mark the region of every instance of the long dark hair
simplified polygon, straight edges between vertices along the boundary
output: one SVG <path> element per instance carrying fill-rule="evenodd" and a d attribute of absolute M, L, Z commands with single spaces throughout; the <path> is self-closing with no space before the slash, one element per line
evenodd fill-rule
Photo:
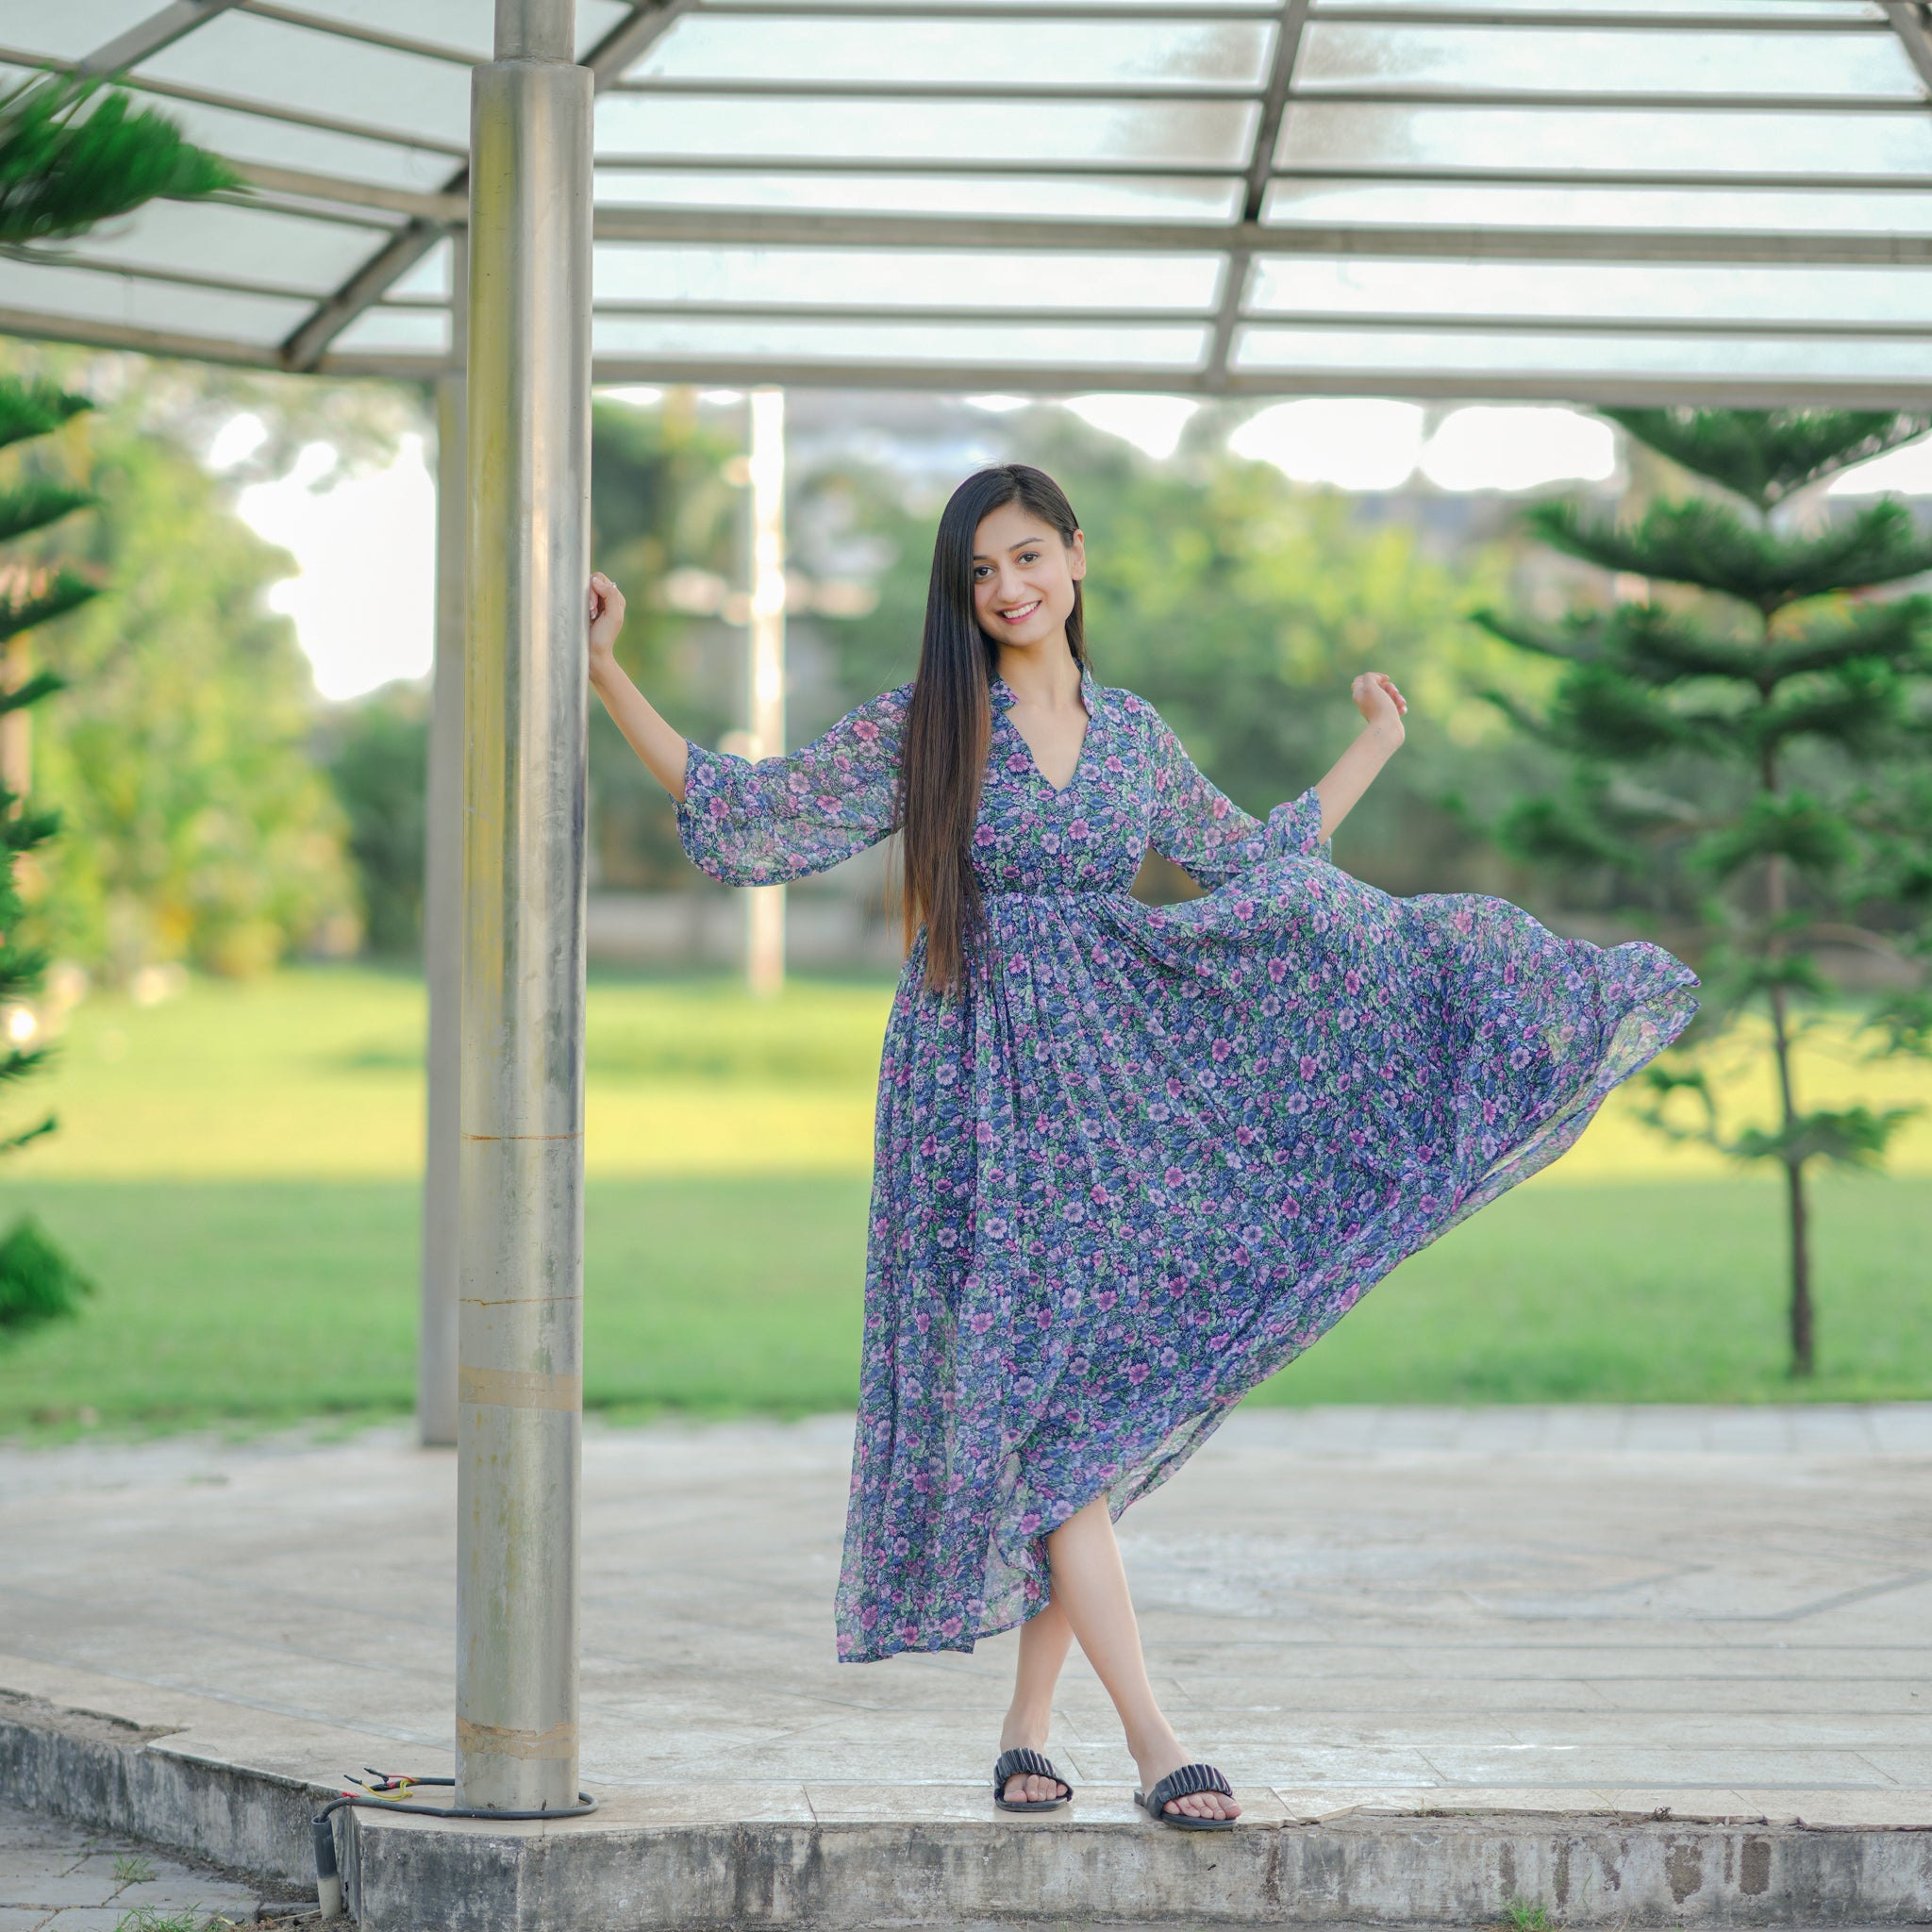
<path fill-rule="evenodd" d="M 1079 527 L 1071 504 L 1054 479 L 1028 464 L 1006 464 L 976 472 L 958 487 L 941 514 L 936 536 L 921 657 L 905 725 L 897 784 L 905 878 L 904 917 L 908 948 L 922 921 L 926 928 L 925 985 L 938 991 L 959 979 L 968 943 L 980 925 L 981 907 L 970 850 L 991 726 L 990 687 L 997 667 L 997 647 L 977 622 L 972 578 L 975 531 L 991 511 L 1015 503 L 1047 522 L 1070 546 Z M 1086 666 L 1081 588 L 1076 579 L 1065 633 L 1074 658 Z"/>

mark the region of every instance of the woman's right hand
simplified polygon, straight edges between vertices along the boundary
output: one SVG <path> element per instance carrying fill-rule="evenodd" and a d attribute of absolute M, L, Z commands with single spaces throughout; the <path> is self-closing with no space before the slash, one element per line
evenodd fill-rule
<path fill-rule="evenodd" d="M 596 684 L 614 667 L 613 647 L 622 627 L 625 611 L 625 598 L 615 583 L 602 573 L 591 573 L 588 594 L 589 634 L 589 669 L 591 681 Z"/>

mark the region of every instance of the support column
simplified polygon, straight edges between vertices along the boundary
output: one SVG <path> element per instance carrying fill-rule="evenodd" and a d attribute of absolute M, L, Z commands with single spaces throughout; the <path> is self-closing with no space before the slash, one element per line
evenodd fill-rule
<path fill-rule="evenodd" d="M 782 390 L 765 388 L 750 392 L 750 464 L 752 551 L 749 641 L 749 729 L 758 758 L 780 755 L 785 749 L 786 635 L 784 396 Z M 748 989 L 754 995 L 768 996 L 781 991 L 784 979 L 786 888 L 781 884 L 747 890 L 746 965 Z"/>
<path fill-rule="evenodd" d="M 570 1806 L 577 1789 L 581 1305 L 591 75 L 573 62 L 573 0 L 497 0 L 495 59 L 474 70 L 470 223 L 469 471 L 461 1103 L 457 1792 L 459 1805 L 508 1810 Z"/>
<path fill-rule="evenodd" d="M 426 788 L 425 873 L 423 946 L 428 1010 L 426 1120 L 417 1398 L 419 1439 L 424 1446 L 452 1447 L 457 1441 L 460 1013 L 462 930 L 461 846 L 463 769 L 464 537 L 469 507 L 464 452 L 467 435 L 465 370 L 468 262 L 466 236 L 452 238 L 452 364 L 436 385 L 438 459 L 436 633 Z"/>

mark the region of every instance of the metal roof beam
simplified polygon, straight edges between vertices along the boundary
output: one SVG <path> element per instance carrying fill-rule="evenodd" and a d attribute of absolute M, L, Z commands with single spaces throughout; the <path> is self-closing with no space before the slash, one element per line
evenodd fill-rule
<path fill-rule="evenodd" d="M 1102 105 L 1204 105 L 1250 102 L 1267 97 L 1253 86 L 1059 84 L 978 85 L 955 81 L 858 81 L 804 77 L 736 79 L 662 76 L 617 87 L 614 92 L 632 98 L 668 97 L 741 101 L 776 100 L 881 102 L 1092 103 Z M 1796 112 L 1858 115 L 1918 114 L 1925 102 L 1909 96 L 1747 93 L 1413 86 L 1293 88 L 1289 97 L 1301 104 L 1671 112 Z"/>
<path fill-rule="evenodd" d="M 1925 8 L 1913 0 L 1880 0 L 1888 25 L 1898 40 L 1922 83 L 1932 91 L 1932 34 L 1928 34 Z"/>
<path fill-rule="evenodd" d="M 1152 82 L 1138 85 L 1035 83 L 1013 85 L 945 80 L 919 81 L 820 80 L 807 77 L 780 78 L 712 79 L 678 76 L 656 76 L 643 81 L 615 85 L 608 91 L 630 99 L 686 98 L 741 101 L 779 100 L 879 102 L 963 102 L 1002 104 L 1190 105 L 1250 104 L 1264 97 L 1256 86 L 1240 83 L 1192 85 Z"/>
<path fill-rule="evenodd" d="M 448 225 L 461 224 L 467 217 L 467 198 L 459 193 L 417 192 L 355 181 L 310 171 L 251 163 L 234 163 L 236 172 L 257 189 L 307 201 L 417 217 Z"/>
<path fill-rule="evenodd" d="M 595 235 L 605 242 L 672 242 L 750 246 L 851 247 L 1172 254 L 1225 253 L 1354 256 L 1386 258 L 1470 258 L 1493 260 L 1923 265 L 1932 262 L 1932 234 L 1831 233 L 1657 228 L 1570 228 L 1310 222 L 1285 225 L 1017 220 L 975 217 L 835 214 L 794 210 L 755 211 L 606 206 L 595 213 Z"/>
<path fill-rule="evenodd" d="M 1828 17 L 1772 13 L 1748 17 L 1721 12 L 1638 15 L 1582 6 L 1570 9 L 1508 10 L 1493 7 L 1363 7 L 1315 0 L 1313 17 L 1317 23 L 1387 25 L 1551 27 L 1628 31 L 1835 34 L 1886 31 L 1883 20 L 1851 13 Z M 1030 23 L 1184 25 L 1265 23 L 1274 17 L 1269 9 L 1253 6 L 1209 6 L 1177 8 L 1151 5 L 1030 6 L 1024 0 L 934 0 L 912 8 L 892 0 L 811 0 L 803 5 L 788 0 L 708 0 L 702 10 L 708 18 L 863 20 L 897 23 L 908 20 L 1025 21 Z"/>
<path fill-rule="evenodd" d="M 130 89 L 164 99 L 183 101 L 249 117 L 340 134 L 373 142 L 455 157 L 466 155 L 466 149 L 413 134 L 158 79 L 139 74 L 117 76 Z M 82 73 L 82 64 L 48 58 L 10 45 L 0 45 L 0 62 L 58 72 Z"/>
<path fill-rule="evenodd" d="M 297 372 L 315 369 L 335 339 L 446 237 L 458 220 L 465 219 L 469 172 L 466 164 L 444 184 L 441 197 L 463 201 L 462 213 L 416 217 L 332 294 L 282 345 L 283 365 Z M 691 5 L 691 0 L 646 0 L 591 51 L 583 63 L 591 69 L 594 89 L 604 90 Z"/>
<path fill-rule="evenodd" d="M 1932 188 L 1932 174 L 1831 174 L 1625 168 L 1599 168 L 1388 163 L 1349 165 L 1289 164 L 1274 170 L 1275 182 L 1470 186 L 1496 185 L 1654 190 L 1711 190 L 1735 194 L 1768 192 L 1923 192 Z"/>
<path fill-rule="evenodd" d="M 1470 186 L 1485 185 L 1714 191 L 1737 194 L 1763 192 L 1897 192 L 1932 191 L 1932 174 L 1741 174 L 1738 171 L 1540 167 L 1466 167 L 1435 164 L 1341 165 L 1292 164 L 1274 169 L 1273 182 Z M 934 175 L 1137 180 L 1158 185 L 1171 180 L 1241 182 L 1244 164 L 1079 159 L 1075 160 L 836 156 L 607 153 L 597 156 L 599 173 L 812 175 L 922 178 Z"/>
<path fill-rule="evenodd" d="M 695 9 L 695 0 L 648 0 L 648 4 L 639 6 L 629 18 L 611 30 L 586 58 L 584 64 L 591 68 L 596 92 L 602 92 L 618 85 L 623 75 L 678 19 Z"/>
<path fill-rule="evenodd" d="M 1885 31 L 1884 21 L 1845 8 L 1840 12 L 1805 15 L 1770 6 L 1755 15 L 1711 11 L 1638 13 L 1589 7 L 1512 9 L 1492 6 L 1369 6 L 1349 4 L 1349 0 L 1316 0 L 1315 16 L 1318 22 L 1428 26 L 1575 28 L 1645 33 L 1695 32 L 1830 34 Z"/>
<path fill-rule="evenodd" d="M 234 0 L 246 12 L 257 17 L 392 51 L 469 67 L 481 56 L 446 43 L 393 33 L 357 22 L 325 16 L 299 8 L 274 4 L 274 0 Z"/>
<path fill-rule="evenodd" d="M 238 4 L 238 0 L 172 0 L 172 3 L 84 57 L 75 66 L 75 72 L 87 76 L 117 75 L 167 47 Z"/>
<path fill-rule="evenodd" d="M 1833 407 L 1924 408 L 1932 405 L 1932 382 L 1796 379 L 1699 374 L 1682 375 L 1483 373 L 1357 369 L 1233 373 L 1214 381 L 1202 370 L 1157 370 L 1083 365 L 1029 366 L 782 360 L 761 358 L 605 356 L 594 364 L 595 382 L 692 382 L 839 390 L 895 390 L 964 393 L 989 390 L 1054 397 L 1086 390 L 1266 399 L 1319 394 L 1376 395 L 1420 399 L 1557 402 L 1574 405 L 1722 402 L 1740 407 Z M 0 308 L 0 334 L 67 341 L 253 368 L 280 367 L 275 349 L 188 334 Z M 438 358 L 403 354 L 350 354 L 325 356 L 317 371 L 326 375 L 421 380 L 439 372 Z"/>
<path fill-rule="evenodd" d="M 1382 396 L 1421 400 L 1502 401 L 1644 406 L 1678 402 L 1747 407 L 1924 408 L 1932 405 L 1932 383 L 1775 379 L 1699 373 L 1686 375 L 1412 372 L 1360 368 L 1233 374 L 1216 383 L 1200 371 L 981 365 L 973 368 L 876 361 L 840 367 L 799 359 L 612 357 L 597 358 L 593 379 L 600 383 L 699 383 L 745 387 L 766 384 L 791 389 L 934 391 L 951 393 L 991 391 L 1056 397 L 1087 391 L 1272 400 L 1309 395 Z"/>
<path fill-rule="evenodd" d="M 452 224 L 413 218 L 332 293 L 325 297 L 281 346 L 282 365 L 295 372 L 310 372 L 340 332 L 375 302 L 449 234 Z"/>
<path fill-rule="evenodd" d="M 1308 0 L 1282 0 L 1268 88 L 1253 137 L 1243 189 L 1242 222 L 1249 227 L 1258 225 L 1287 110 L 1293 90 L 1294 73 L 1310 8 Z M 1224 269 L 1220 302 L 1208 356 L 1209 370 L 1225 374 L 1242 305 L 1246 300 L 1252 255 L 1247 249 L 1231 250 Z"/>
<path fill-rule="evenodd" d="M 1336 105 L 1574 110 L 1624 110 L 1655 113 L 1753 112 L 1886 115 L 1924 113 L 1925 101 L 1914 96 L 1707 92 L 1681 91 L 1602 91 L 1496 87 L 1461 87 L 1419 84 L 1383 87 L 1325 87 L 1296 92 L 1297 101 Z"/>

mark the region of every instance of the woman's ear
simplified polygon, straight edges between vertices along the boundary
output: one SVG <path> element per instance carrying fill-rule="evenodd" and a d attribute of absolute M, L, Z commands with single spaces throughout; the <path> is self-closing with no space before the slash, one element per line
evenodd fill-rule
<path fill-rule="evenodd" d="M 1075 582 L 1083 579 L 1086 573 L 1086 558 L 1084 545 L 1084 533 L 1076 529 L 1069 545 L 1070 558 L 1070 575 Z"/>

